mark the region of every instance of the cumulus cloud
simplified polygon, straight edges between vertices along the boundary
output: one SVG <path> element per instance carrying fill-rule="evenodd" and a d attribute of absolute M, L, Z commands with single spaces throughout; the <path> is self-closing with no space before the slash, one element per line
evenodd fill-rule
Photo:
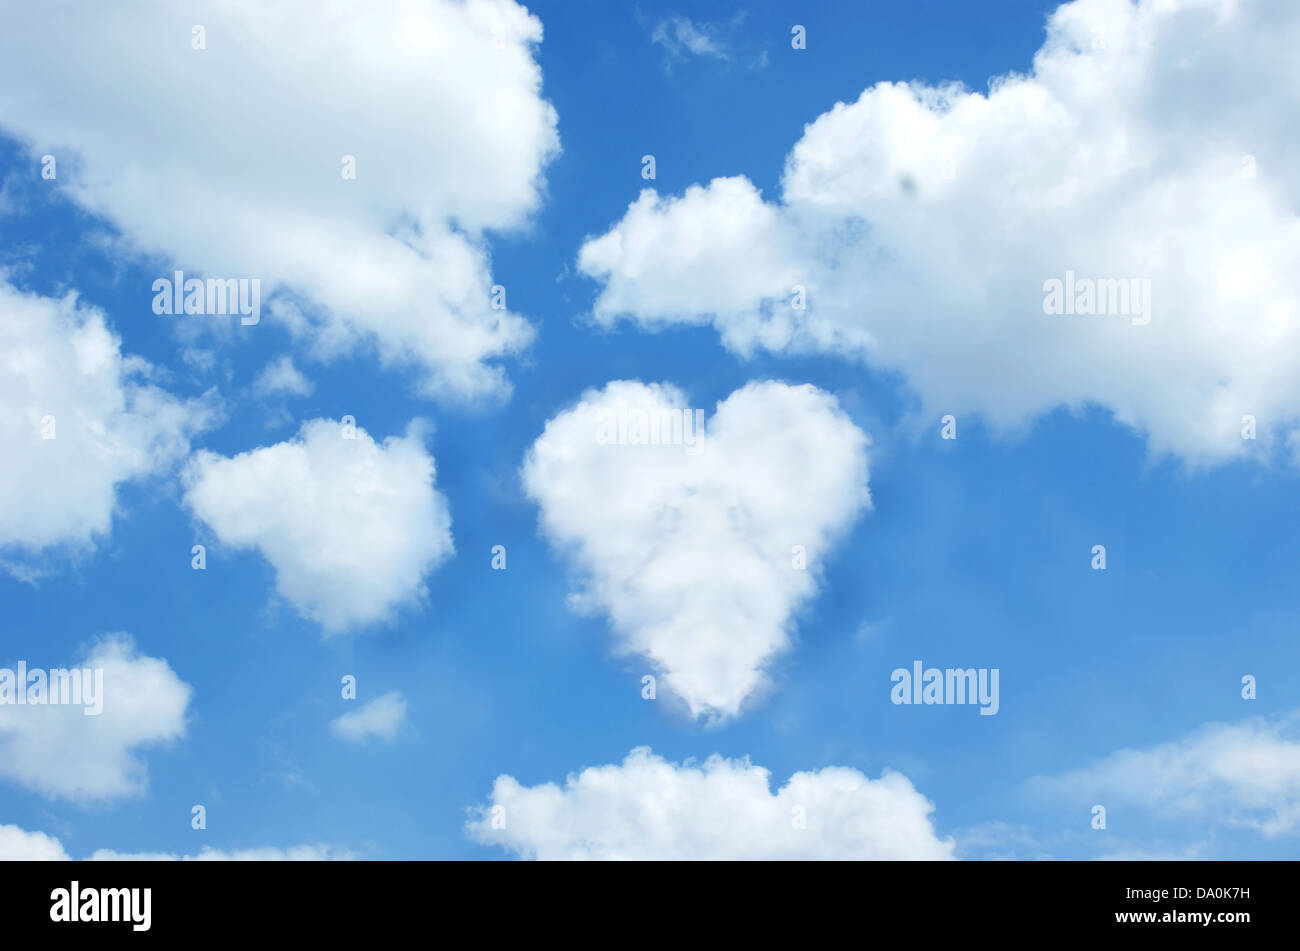
<path fill-rule="evenodd" d="M 58 839 L 39 832 L 28 832 L 14 825 L 0 825 L 0 860 L 43 860 L 56 861 L 65 860 L 69 858 Z"/>
<path fill-rule="evenodd" d="M 1055 11 L 1030 74 L 997 76 L 986 95 L 958 87 L 882 82 L 812 121 L 787 158 L 778 199 L 767 201 L 747 178 L 721 178 L 672 198 L 645 190 L 610 231 L 583 244 L 578 267 L 602 285 L 593 313 L 600 324 L 626 317 L 650 329 L 679 322 L 712 323 L 734 351 L 835 352 L 902 374 L 925 416 L 978 411 L 995 429 L 1012 431 L 1053 408 L 1101 405 L 1118 421 L 1146 434 L 1153 453 L 1176 453 L 1197 465 L 1270 449 L 1300 420 L 1298 323 L 1300 319 L 1300 183 L 1288 121 L 1300 106 L 1292 59 L 1300 34 L 1300 7 L 1284 0 L 1078 0 Z M 1055 316 L 1044 313 L 1051 280 L 1066 281 L 1069 273 L 1088 282 L 1117 281 L 1138 292 L 1150 281 L 1145 315 L 1131 299 L 1128 314 Z M 1259 439 L 1242 439 L 1244 416 L 1256 417 Z M 796 284 L 806 292 L 806 308 L 796 308 Z M 1106 309 L 1123 310 L 1119 284 L 1114 297 Z"/>
<path fill-rule="evenodd" d="M 148 772 L 142 749 L 164 745 L 183 736 L 192 687 L 178 678 L 164 659 L 140 655 L 129 637 L 117 634 L 98 641 L 75 666 L 102 671 L 102 710 L 98 715 L 86 716 L 86 706 L 67 704 L 0 704 L 0 776 L 49 798 L 66 798 L 80 803 L 139 794 L 147 788 Z M 29 669 L 36 665 L 29 657 Z"/>
<path fill-rule="evenodd" d="M 275 569 L 277 591 L 302 614 L 332 634 L 387 619 L 395 609 L 424 595 L 423 577 L 454 552 L 447 499 L 435 488 L 435 461 L 425 448 L 423 426 L 413 423 L 404 437 L 389 437 L 379 445 L 362 428 L 325 419 L 306 422 L 295 439 L 228 457 L 205 451 L 197 452 L 184 471 L 186 505 L 226 546 L 257 549 Z"/>
<path fill-rule="evenodd" d="M 386 742 L 394 739 L 398 731 L 406 721 L 407 703 L 401 692 L 391 691 L 331 721 L 330 726 L 333 733 L 340 738 L 352 742 L 359 743 L 371 738 L 377 738 Z"/>
<path fill-rule="evenodd" d="M 414 367 L 425 393 L 463 397 L 505 392 L 504 373 L 493 361 L 528 344 L 534 331 L 521 315 L 493 306 L 486 232 L 523 228 L 542 199 L 544 165 L 559 151 L 556 111 L 541 95 L 541 70 L 533 55 L 543 33 L 539 20 L 511 0 L 404 0 L 371 7 L 299 0 L 269 6 L 245 0 L 207 0 L 172 9 L 138 4 L 86 4 L 57 0 L 9 10 L 0 42 L 0 128 L 26 145 L 34 159 L 48 152 L 59 160 L 57 186 L 81 207 L 112 222 L 130 248 L 173 266 L 214 278 L 259 278 L 280 317 L 322 358 L 370 345 L 385 364 Z M 346 158 L 355 159 L 355 178 L 344 178 Z M 142 308 L 153 292 L 141 287 Z"/>
<path fill-rule="evenodd" d="M 0 459 L 0 550 L 10 548 L 20 562 L 53 545 L 86 548 L 110 532 L 120 484 L 164 471 L 189 451 L 190 437 L 210 424 L 216 413 L 215 395 L 192 401 L 178 400 L 148 381 L 152 368 L 145 360 L 121 353 L 121 343 L 99 310 L 79 303 L 75 294 L 52 298 L 20 292 L 0 276 Z"/>
<path fill-rule="evenodd" d="M 540 508 L 540 526 L 547 538 L 571 559 L 582 581 L 573 606 L 609 615 L 620 653 L 644 655 L 662 671 L 665 685 L 685 700 L 694 716 L 736 715 L 744 699 L 765 684 L 765 664 L 793 642 L 792 611 L 817 591 L 817 567 L 835 540 L 870 503 L 867 485 L 867 440 L 830 395 L 810 385 L 792 386 L 775 382 L 751 383 L 720 402 L 708 423 L 672 385 L 617 381 L 584 394 L 578 404 L 550 420 L 528 453 L 523 469 L 524 486 Z M 808 570 L 801 570 L 796 546 L 806 554 Z"/>
<path fill-rule="evenodd" d="M 1166 816 L 1193 819 L 1207 824 L 1251 828 L 1268 837 L 1295 834 L 1300 825 L 1300 710 L 1276 719 L 1257 718 L 1231 723 L 1210 723 L 1186 737 L 1145 749 L 1123 749 L 1090 766 L 1059 777 L 1040 777 L 1033 782 L 1039 789 L 1094 802 L 1120 801 Z"/>
<path fill-rule="evenodd" d="M 310 395 L 313 391 L 313 384 L 295 367 L 291 357 L 283 356 L 278 360 L 267 365 L 255 380 L 253 386 L 254 392 L 265 396 L 281 394 L 300 396 Z"/>
<path fill-rule="evenodd" d="M 634 749 L 622 763 L 588 768 L 576 775 L 570 774 L 562 787 L 551 783 L 526 788 L 506 774 L 496 778 L 488 805 L 478 806 L 466 832 L 481 843 L 502 846 L 526 859 L 718 859 L 952 859 L 954 842 L 937 838 L 930 817 L 934 806 L 901 774 L 886 770 L 877 781 L 844 766 L 794 774 L 777 792 L 770 790 L 770 772 L 743 759 L 730 760 L 715 754 L 702 764 L 668 762 L 645 748 Z"/>

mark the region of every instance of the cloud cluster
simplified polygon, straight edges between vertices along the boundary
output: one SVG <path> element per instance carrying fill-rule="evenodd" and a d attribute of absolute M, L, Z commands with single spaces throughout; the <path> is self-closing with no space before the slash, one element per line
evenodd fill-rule
<path fill-rule="evenodd" d="M 778 791 L 771 791 L 768 771 L 744 759 L 731 760 L 715 755 L 702 764 L 669 762 L 640 747 L 619 764 L 591 767 L 568 777 L 562 787 L 552 783 L 527 788 L 506 774 L 495 780 L 489 803 L 478 808 L 466 831 L 478 841 L 504 847 L 528 859 L 731 859 L 952 859 L 954 842 L 938 838 L 929 818 L 934 806 L 901 774 L 887 771 L 876 781 L 851 768 L 835 767 L 794 774 Z"/>
<path fill-rule="evenodd" d="M 185 718 L 193 689 L 176 675 L 164 659 L 140 655 L 130 639 L 120 634 L 99 640 L 75 666 L 103 671 L 102 712 L 88 717 L 83 706 L 67 704 L 0 704 L 0 776 L 46 797 L 69 799 L 80 803 L 139 794 L 147 787 L 148 772 L 141 750 L 175 741 L 185 733 Z"/>
<path fill-rule="evenodd" d="M 1292 158 L 1291 116 L 1300 108 L 1300 87 L 1287 80 L 1300 34 L 1300 6 L 1280 0 L 1076 0 L 1054 12 L 1030 74 L 997 76 L 987 94 L 914 83 L 880 83 L 808 124 L 786 161 L 779 200 L 766 200 L 745 177 L 720 178 L 673 198 L 645 190 L 610 232 L 590 239 L 579 252 L 579 269 L 602 284 L 593 312 L 601 324 L 628 317 L 649 330 L 670 323 L 712 323 L 733 351 L 838 352 L 902 374 L 926 416 L 978 411 L 997 429 L 1014 430 L 1053 408 L 1096 404 L 1148 437 L 1151 449 L 1202 464 L 1269 449 L 1295 430 L 1300 414 L 1300 269 L 1300 172 Z M 1045 314 L 1046 285 L 1071 273 L 1088 281 L 1150 281 L 1147 315 L 1059 316 Z M 1259 439 L 1242 439 L 1245 416 L 1255 417 Z"/>
<path fill-rule="evenodd" d="M 328 635 L 388 619 L 395 609 L 423 595 L 423 577 L 453 552 L 450 512 L 445 498 L 435 487 L 435 461 L 425 449 L 423 427 L 413 423 L 406 435 L 377 443 L 363 429 L 323 418 L 304 423 L 296 439 L 226 457 L 207 451 L 197 452 L 185 469 L 185 504 L 226 546 L 257 549 L 275 569 L 277 591 L 304 616 L 320 624 Z"/>
<path fill-rule="evenodd" d="M 692 411 L 683 394 L 671 386 L 618 381 L 584 394 L 577 405 L 552 418 L 527 455 L 523 470 L 524 487 L 540 506 L 540 526 L 553 545 L 570 557 L 584 585 L 574 605 L 607 614 L 617 635 L 619 652 L 644 655 L 663 672 L 665 684 L 687 702 L 693 716 L 736 715 L 744 699 L 763 685 L 765 663 L 792 643 L 792 611 L 817 591 L 817 567 L 833 543 L 869 504 L 866 439 L 829 394 L 814 387 L 770 382 L 751 383 L 726 398 L 702 427 L 703 410 Z"/>
<path fill-rule="evenodd" d="M 244 0 L 206 0 L 171 9 L 139 4 L 83 4 L 56 1 L 9 10 L 0 40 L 0 129 L 24 142 L 34 159 L 49 153 L 58 161 L 56 185 L 83 208 L 112 222 L 131 248 L 190 274 L 219 278 L 258 278 L 281 299 L 274 309 L 322 358 L 371 346 L 386 364 L 415 368 L 424 392 L 465 398 L 505 391 L 504 375 L 494 360 L 527 345 L 534 332 L 523 316 L 493 307 L 486 232 L 521 228 L 541 202 L 544 166 L 559 150 L 556 112 L 541 94 L 541 72 L 533 52 L 543 33 L 539 20 L 511 0 L 402 0 L 377 6 L 285 2 L 269 6 Z M 152 293 L 140 287 L 142 309 Z"/>

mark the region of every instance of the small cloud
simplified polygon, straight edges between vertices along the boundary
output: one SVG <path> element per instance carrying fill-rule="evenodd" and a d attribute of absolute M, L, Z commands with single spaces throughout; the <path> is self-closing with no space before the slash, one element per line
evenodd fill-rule
<path fill-rule="evenodd" d="M 311 395 L 315 386 L 296 369 L 290 357 L 284 356 L 278 361 L 267 365 L 253 384 L 254 391 L 260 395 L 286 394 L 301 396 Z"/>
<path fill-rule="evenodd" d="M 187 365 L 200 374 L 210 373 L 216 364 L 216 355 L 213 350 L 195 347 L 187 347 L 182 352 L 182 358 Z"/>
<path fill-rule="evenodd" d="M 226 457 L 205 450 L 193 455 L 184 473 L 185 505 L 226 547 L 258 551 L 275 568 L 277 592 L 303 616 L 320 624 L 327 636 L 388 621 L 400 607 L 424 603 L 424 578 L 454 552 L 447 498 L 435 487 L 435 460 L 424 448 L 426 426 L 413 420 L 404 436 L 377 441 L 350 421 L 315 419 L 303 424 L 296 438 Z"/>
<path fill-rule="evenodd" d="M 853 638 L 855 644 L 860 646 L 878 640 L 882 633 L 884 626 L 883 622 L 864 621 L 859 624 Z"/>
<path fill-rule="evenodd" d="M 0 704 L 0 777 L 48 799 L 64 799 L 82 805 L 143 794 L 148 787 L 148 768 L 145 751 L 170 744 L 183 737 L 193 688 L 177 676 L 165 659 L 141 654 L 126 634 L 112 634 L 92 644 L 74 666 L 92 672 L 85 681 L 96 685 L 84 695 L 85 703 L 15 703 L 12 668 L 7 669 L 9 698 Z"/>
<path fill-rule="evenodd" d="M 331 721 L 330 728 L 337 737 L 352 742 L 362 742 L 373 737 L 389 742 L 394 739 L 399 729 L 406 721 L 407 703 L 400 692 L 392 691 L 354 710 Z"/>
<path fill-rule="evenodd" d="M 697 23 L 686 17 L 677 15 L 658 21 L 651 35 L 652 42 L 662 46 L 673 56 L 677 57 L 687 53 L 700 56 L 708 56 L 724 60 L 728 59 L 727 47 L 718 37 L 718 27 L 705 23 Z"/>

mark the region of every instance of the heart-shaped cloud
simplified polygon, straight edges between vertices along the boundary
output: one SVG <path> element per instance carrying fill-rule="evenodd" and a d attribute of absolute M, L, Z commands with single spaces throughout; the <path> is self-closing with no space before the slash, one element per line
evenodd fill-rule
<path fill-rule="evenodd" d="M 765 683 L 764 664 L 791 643 L 793 609 L 817 590 L 816 569 L 828 546 L 869 503 L 866 437 L 839 407 L 834 397 L 814 387 L 770 382 L 750 383 L 720 403 L 706 428 L 702 410 L 691 410 L 681 392 L 669 385 L 616 380 L 600 391 L 587 391 L 576 406 L 551 419 L 525 459 L 523 478 L 528 493 L 541 507 L 541 530 L 578 568 L 584 588 L 572 601 L 578 607 L 606 612 L 617 635 L 619 652 L 646 655 L 662 672 L 664 684 L 687 702 L 693 716 L 736 716 L 744 700 Z"/>

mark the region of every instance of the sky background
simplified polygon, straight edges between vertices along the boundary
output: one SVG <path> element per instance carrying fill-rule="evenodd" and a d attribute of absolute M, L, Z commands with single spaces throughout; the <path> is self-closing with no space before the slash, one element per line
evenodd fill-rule
<path fill-rule="evenodd" d="M 1199 468 L 1150 453 L 1144 436 L 1099 409 L 1051 411 L 1014 435 L 992 435 L 976 415 L 960 414 L 957 441 L 908 420 L 919 404 L 899 376 L 835 355 L 734 354 L 709 326 L 597 328 L 589 318 L 599 286 L 574 267 L 581 242 L 612 227 L 647 183 L 671 196 L 721 175 L 745 175 L 769 198 L 777 193 L 785 157 L 811 120 L 880 80 L 956 81 L 982 91 L 993 74 L 1029 70 L 1054 3 L 1011 0 L 992 5 L 920 0 L 905 3 L 787 4 L 540 2 L 542 93 L 555 106 L 563 150 L 545 169 L 544 201 L 524 230 L 490 236 L 492 277 L 539 332 L 526 353 L 501 361 L 514 390 L 506 401 L 434 400 L 417 395 L 413 370 L 383 367 L 367 352 L 316 362 L 273 318 L 217 344 L 211 370 L 185 363 L 191 331 L 150 312 L 152 280 L 170 269 L 114 244 L 115 222 L 89 213 L 40 178 L 38 158 L 0 118 L 0 262 L 20 289 L 54 297 L 71 287 L 106 314 L 126 351 L 162 367 L 170 393 L 193 398 L 216 385 L 227 417 L 192 444 L 226 456 L 291 438 L 304 420 L 352 415 L 376 439 L 401 434 L 414 416 L 429 420 L 439 488 L 449 502 L 456 554 L 426 577 L 427 597 L 367 632 L 329 638 L 275 594 L 275 571 L 260 554 L 223 547 L 184 507 L 176 470 L 119 485 L 112 531 L 89 551 L 56 553 L 35 582 L 0 572 L 0 665 L 63 666 L 99 634 L 122 631 L 193 687 L 184 739 L 143 752 L 149 779 L 141 794 L 85 803 L 0 782 L 0 822 L 53 835 L 75 857 L 99 850 L 182 853 L 322 842 L 365 858 L 507 858 L 508 852 L 467 837 L 464 824 L 503 772 L 532 787 L 648 746 L 668 760 L 751 757 L 780 786 L 793 772 L 846 765 L 873 777 L 899 770 L 934 804 L 933 827 L 964 857 L 1093 857 L 1116 853 L 1294 859 L 1296 831 L 1270 837 L 1230 822 L 1114 804 L 1104 832 L 1089 828 L 1092 799 L 1035 785 L 1034 777 L 1067 775 L 1124 748 L 1145 749 L 1189 735 L 1206 723 L 1285 715 L 1298 703 L 1296 470 L 1250 460 Z M 813 384 L 831 394 L 869 439 L 872 505 L 827 556 L 819 592 L 795 612 L 796 647 L 774 660 L 771 691 L 733 720 L 694 722 L 667 700 L 642 700 L 643 659 L 614 656 L 606 619 L 568 609 L 573 567 L 538 533 L 538 509 L 521 487 L 520 463 L 549 420 L 591 388 L 620 379 L 675 383 L 695 407 L 711 407 L 753 379 Z M 932 666 L 1000 668 L 1000 713 L 986 718 L 973 706 L 893 706 L 889 673 L 918 659 Z M 408 701 L 407 720 L 391 742 L 345 743 L 328 726 L 350 707 L 338 690 L 342 675 L 356 675 L 360 702 L 397 689 Z M 656 25 L 678 14 L 716 27 L 727 58 L 678 52 L 651 41 Z M 315 384 L 312 394 L 258 396 L 251 383 L 283 353 Z M 807 26 L 809 50 L 790 50 L 790 24 Z M 190 547 L 207 544 L 207 571 L 191 570 Z M 491 546 L 507 547 L 508 570 L 491 571 Z M 656 155 L 657 181 L 641 180 L 642 154 Z M 1107 571 L 1090 570 L 1094 544 L 1107 546 Z M 193 804 L 207 806 L 207 830 L 190 829 Z M 1241 677 L 1258 677 L 1258 699 L 1242 700 Z"/>

